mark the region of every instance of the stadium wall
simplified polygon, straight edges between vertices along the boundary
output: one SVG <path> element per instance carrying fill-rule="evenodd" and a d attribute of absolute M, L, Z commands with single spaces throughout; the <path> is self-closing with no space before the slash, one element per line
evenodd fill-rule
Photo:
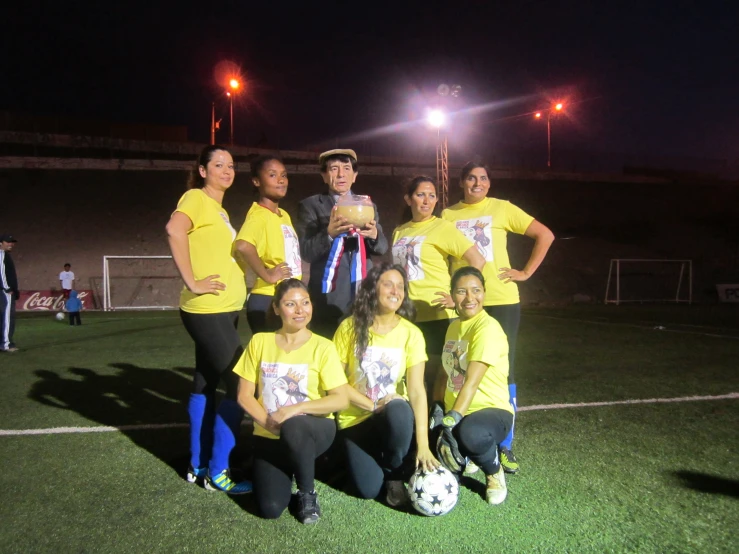
<path fill-rule="evenodd" d="M 560 304 L 574 301 L 603 301 L 609 258 L 693 258 L 695 274 L 694 297 L 698 302 L 717 301 L 715 283 L 739 281 L 739 187 L 728 183 L 673 184 L 663 180 L 596 179 L 592 177 L 509 172 L 496 174 L 491 194 L 516 204 L 552 228 L 558 238 L 545 262 L 532 280 L 521 284 L 522 301 L 527 304 Z M 103 169 L 39 169 L 39 159 L 29 168 L 6 163 L 0 169 L 0 232 L 11 232 L 19 239 L 14 254 L 22 290 L 44 290 L 58 288 L 58 274 L 66 261 L 72 264 L 80 288 L 93 290 L 101 305 L 103 255 L 168 255 L 164 226 L 185 186 L 186 174 L 181 165 L 174 168 L 139 167 L 134 171 Z M 433 173 L 432 168 L 364 167 L 354 188 L 359 193 L 370 194 L 379 206 L 382 224 L 389 237 L 401 214 L 403 182 L 410 173 Z M 172 265 L 161 265 L 146 283 L 135 276 L 146 267 L 120 266 L 116 286 L 120 301 L 129 302 L 132 295 L 146 296 L 146 302 L 162 305 L 169 303 L 180 287 Z M 283 205 L 295 220 L 298 201 L 325 188 L 313 165 L 290 166 L 290 192 Z M 255 196 L 246 171 L 240 172 L 224 204 L 238 230 Z M 514 267 L 523 266 L 532 244 L 524 237 L 510 236 L 509 246 Z M 456 184 L 450 192 L 452 202 L 460 198 Z"/>

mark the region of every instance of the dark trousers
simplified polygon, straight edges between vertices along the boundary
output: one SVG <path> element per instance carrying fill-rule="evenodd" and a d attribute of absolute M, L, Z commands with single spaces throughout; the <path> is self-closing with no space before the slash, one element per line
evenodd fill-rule
<path fill-rule="evenodd" d="M 487 408 L 465 416 L 454 429 L 453 433 L 458 442 L 459 450 L 462 455 L 467 456 L 484 471 L 486 475 L 496 474 L 500 466 L 498 455 L 498 445 L 506 438 L 513 424 L 513 414 L 507 411 L 495 408 Z"/>
<path fill-rule="evenodd" d="M 192 391 L 196 394 L 214 395 L 222 379 L 226 385 L 226 398 L 235 401 L 237 393 L 238 377 L 232 370 L 242 353 L 243 349 L 237 330 L 239 312 L 233 312 L 210 314 L 194 314 L 180 310 L 180 316 L 185 328 L 195 343 L 195 372 Z"/>
<path fill-rule="evenodd" d="M 15 347 L 13 340 L 13 336 L 15 328 L 15 314 L 16 316 L 15 299 L 13 293 L 4 291 L 0 287 L 0 350 L 6 350 Z"/>
<path fill-rule="evenodd" d="M 489 315 L 498 321 L 506 335 L 508 340 L 509 350 L 508 359 L 509 357 L 509 369 L 508 384 L 515 384 L 514 369 L 515 354 L 517 338 L 520 322 L 521 309 L 520 303 L 509 305 L 485 306 L 484 309 Z"/>
<path fill-rule="evenodd" d="M 255 455 L 252 473 L 254 492 L 261 515 L 269 519 L 278 518 L 289 504 L 291 496 L 293 475 L 300 492 L 312 492 L 314 488 L 316 458 L 328 450 L 336 436 L 336 425 L 333 419 L 308 415 L 290 417 L 281 427 L 279 439 L 275 440 L 257 436 L 253 440 L 253 448 Z"/>
<path fill-rule="evenodd" d="M 401 480 L 404 462 L 410 451 L 414 428 L 414 416 L 408 401 L 396 399 L 390 402 L 379 412 L 374 414 L 368 419 L 356 425 L 339 431 L 339 435 L 345 447 L 350 482 L 356 494 L 362 498 L 377 498 L 385 480 Z"/>
<path fill-rule="evenodd" d="M 247 302 L 246 311 L 246 319 L 253 334 L 264 332 L 273 332 L 279 329 L 281 323 L 279 317 L 272 311 L 272 303 L 273 297 L 259 294 L 250 294 Z"/>
<path fill-rule="evenodd" d="M 68 313 L 69 319 L 69 323 L 71 326 L 76 325 L 81 325 L 81 323 L 80 312 L 70 312 Z"/>

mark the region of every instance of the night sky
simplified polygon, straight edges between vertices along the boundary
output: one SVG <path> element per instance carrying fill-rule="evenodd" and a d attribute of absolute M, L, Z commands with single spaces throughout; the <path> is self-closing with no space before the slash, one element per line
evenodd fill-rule
<path fill-rule="evenodd" d="M 0 88 L 0 110 L 67 115 L 124 122 L 187 125 L 190 141 L 208 141 L 211 101 L 217 100 L 219 117 L 227 117 L 227 103 L 213 73 L 217 62 L 229 59 L 241 66 L 247 88 L 236 100 L 236 143 L 298 149 L 344 144 L 375 153 L 424 151 L 434 144 L 433 133 L 421 124 L 406 124 L 423 117 L 425 108 L 439 98 L 434 91 L 439 83 L 461 84 L 464 94 L 451 108 L 460 112 L 450 133 L 450 151 L 485 155 L 492 150 L 514 152 L 546 145 L 546 129 L 530 116 L 515 117 L 548 105 L 549 99 L 564 99 L 568 112 L 553 124 L 558 146 L 578 150 L 737 160 L 739 154 L 739 11 L 736 2 L 570 2 L 535 1 L 414 3 L 396 2 L 303 3 L 303 7 L 289 9 L 286 2 L 225 2 L 192 4 L 161 2 L 27 2 L 5 10 Z M 365 132 L 396 123 L 407 123 L 371 139 Z M 227 140 L 227 125 L 219 138 Z M 469 110 L 485 104 L 488 110 Z"/>

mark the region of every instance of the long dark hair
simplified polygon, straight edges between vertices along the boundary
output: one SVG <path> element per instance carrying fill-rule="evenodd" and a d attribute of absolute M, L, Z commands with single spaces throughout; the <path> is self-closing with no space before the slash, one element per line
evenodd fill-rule
<path fill-rule="evenodd" d="M 438 188 L 434 179 L 428 176 L 420 175 L 411 179 L 405 187 L 405 196 L 411 197 L 422 183 L 428 182 L 433 185 L 436 193 L 438 194 Z M 400 225 L 411 221 L 413 216 L 411 208 L 409 205 L 405 205 L 400 218 Z M 438 202 L 433 211 L 433 215 L 437 215 L 438 207 Z"/>
<path fill-rule="evenodd" d="M 200 174 L 199 169 L 201 166 L 205 168 L 212 159 L 215 152 L 218 151 L 223 151 L 231 154 L 230 150 L 226 147 L 219 145 L 207 145 L 201 152 L 196 162 L 194 167 L 189 173 L 186 186 L 188 190 L 195 188 L 202 189 L 205 184 L 205 179 Z"/>
<path fill-rule="evenodd" d="M 396 313 L 409 321 L 415 321 L 416 310 L 409 296 L 408 278 L 405 271 L 400 265 L 384 262 L 370 270 L 363 281 L 352 306 L 352 315 L 354 319 L 354 342 L 356 355 L 360 362 L 370 342 L 370 329 L 378 312 L 378 304 L 376 288 L 382 274 L 388 271 L 394 270 L 400 273 L 403 279 L 404 287 L 404 299 Z"/>

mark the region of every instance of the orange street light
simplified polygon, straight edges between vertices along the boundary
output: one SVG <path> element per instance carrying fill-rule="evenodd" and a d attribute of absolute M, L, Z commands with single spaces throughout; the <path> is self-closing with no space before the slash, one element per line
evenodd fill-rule
<path fill-rule="evenodd" d="M 547 148 L 548 152 L 547 167 L 551 169 L 551 119 L 553 112 L 558 112 L 562 111 L 564 107 L 563 103 L 558 102 L 549 109 L 545 110 L 547 114 Z M 541 119 L 542 115 L 542 112 L 537 112 L 533 115 L 537 119 Z"/>
<path fill-rule="evenodd" d="M 239 88 L 240 84 L 238 80 L 236 79 L 231 79 L 229 82 L 230 87 L 235 90 Z"/>

